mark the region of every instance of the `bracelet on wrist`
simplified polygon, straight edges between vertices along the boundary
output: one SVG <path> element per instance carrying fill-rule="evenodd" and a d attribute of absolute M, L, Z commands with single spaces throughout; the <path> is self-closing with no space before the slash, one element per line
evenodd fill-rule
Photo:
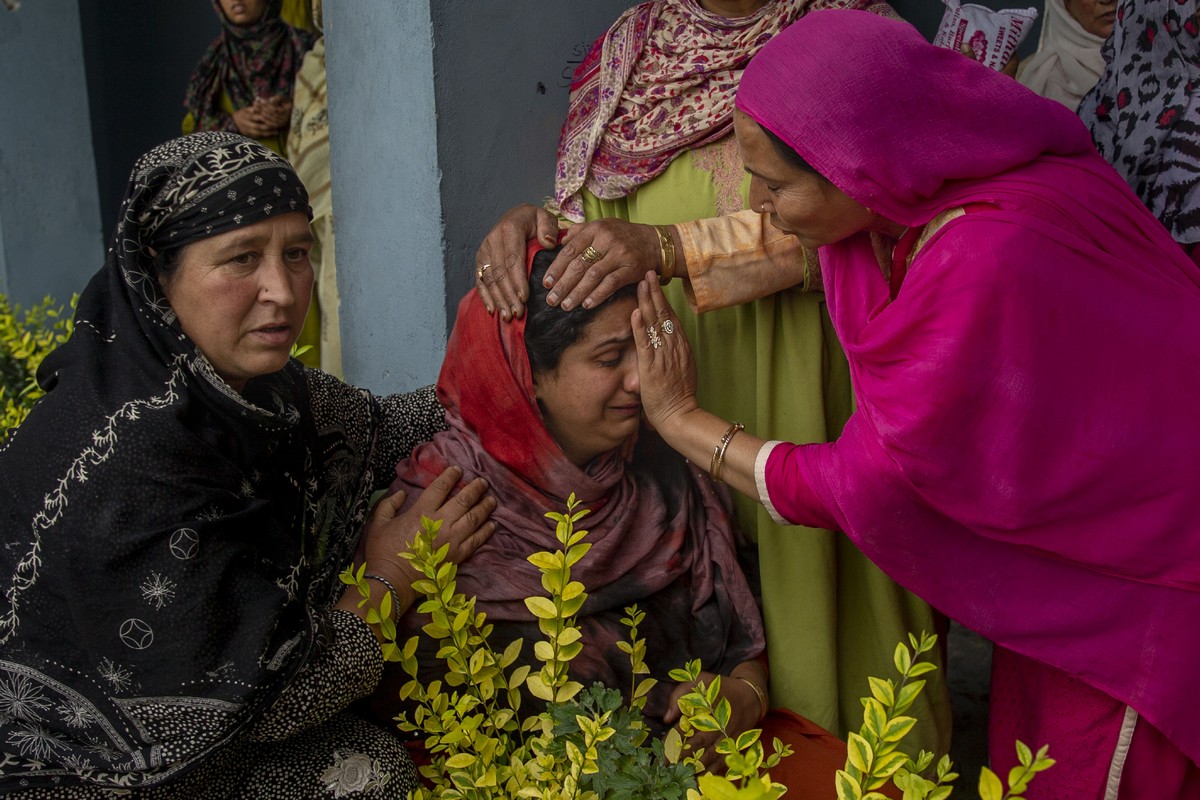
<path fill-rule="evenodd" d="M 766 717 L 769 710 L 769 704 L 765 690 L 755 682 L 746 677 L 740 676 L 731 676 L 745 683 L 751 687 L 755 693 L 758 699 L 760 707 L 760 714 L 758 718 L 759 723 Z"/>
<path fill-rule="evenodd" d="M 712 459 L 710 463 L 710 475 L 713 481 L 718 483 L 722 482 L 720 478 L 720 473 L 724 458 L 729 444 L 735 435 L 740 431 L 744 430 L 744 424 L 733 422 L 725 432 L 720 441 L 714 448 Z"/>
<path fill-rule="evenodd" d="M 368 572 L 363 574 L 363 578 L 373 580 L 385 586 L 392 597 L 393 605 L 393 617 L 398 618 L 401 611 L 401 602 L 400 597 L 393 584 L 387 579 L 377 574 Z"/>
<path fill-rule="evenodd" d="M 659 281 L 660 285 L 666 286 L 674 277 L 676 258 L 675 247 L 667 225 L 653 225 L 658 236 L 660 249 L 661 267 Z"/>

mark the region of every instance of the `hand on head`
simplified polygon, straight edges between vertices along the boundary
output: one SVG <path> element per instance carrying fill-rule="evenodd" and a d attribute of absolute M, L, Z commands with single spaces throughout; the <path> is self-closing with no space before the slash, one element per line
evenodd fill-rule
<path fill-rule="evenodd" d="M 554 287 L 547 301 L 564 309 L 597 306 L 622 287 L 636 283 L 646 271 L 659 269 L 661 257 L 658 235 L 652 226 L 632 223 L 616 219 L 605 219 L 570 226 L 564 234 L 562 251 L 546 272 L 546 285 Z M 530 205 L 521 205 L 507 212 L 488 234 L 476 254 L 476 286 L 490 314 L 498 310 L 504 320 L 523 315 L 528 293 L 524 265 L 527 241 L 535 237 L 546 247 L 553 246 L 558 237 L 557 219 L 546 210 Z"/>

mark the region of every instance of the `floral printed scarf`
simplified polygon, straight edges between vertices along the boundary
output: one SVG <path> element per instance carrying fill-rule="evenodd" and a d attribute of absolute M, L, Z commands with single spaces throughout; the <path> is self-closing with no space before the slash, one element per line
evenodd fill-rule
<path fill-rule="evenodd" d="M 280 19 L 281 0 L 269 0 L 262 18 L 252 26 L 244 27 L 233 24 L 225 17 L 218 0 L 211 0 L 222 25 L 222 32 L 209 46 L 191 76 L 185 99 L 185 109 L 195 117 L 197 130 L 217 130 L 236 131 L 232 118 L 220 108 L 222 93 L 227 93 L 235 110 L 251 105 L 256 97 L 292 96 L 294 77 L 316 37 L 310 33 L 292 28 Z"/>
<path fill-rule="evenodd" d="M 575 73 L 571 88 L 568 112 L 560 137 L 552 209 L 578 222 L 584 218 L 579 192 L 583 187 L 604 200 L 624 197 L 662 172 L 680 152 L 704 146 L 731 132 L 734 95 L 744 66 L 769 39 L 808 10 L 830 7 L 864 9 L 895 16 L 892 8 L 880 0 L 772 0 L 750 16 L 730 19 L 703 9 L 697 0 L 650 0 L 626 11 L 594 45 Z"/>

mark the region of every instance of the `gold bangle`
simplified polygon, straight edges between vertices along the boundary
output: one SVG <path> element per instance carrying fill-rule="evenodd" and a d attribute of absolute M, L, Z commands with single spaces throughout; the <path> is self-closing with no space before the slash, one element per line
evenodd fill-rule
<path fill-rule="evenodd" d="M 714 482 L 721 483 L 720 472 L 724 457 L 729 444 L 733 437 L 740 431 L 744 430 L 744 424 L 733 422 L 725 432 L 720 441 L 714 448 L 713 456 L 710 465 L 710 474 Z"/>
<path fill-rule="evenodd" d="M 659 282 L 665 287 L 674 277 L 676 256 L 674 244 L 667 225 L 653 225 L 659 239 L 661 266 Z"/>
<path fill-rule="evenodd" d="M 749 685 L 753 690 L 757 696 L 760 704 L 761 713 L 757 721 L 761 722 L 766 717 L 769 711 L 769 703 L 764 689 L 748 678 L 738 675 L 732 676 L 733 677 Z"/>

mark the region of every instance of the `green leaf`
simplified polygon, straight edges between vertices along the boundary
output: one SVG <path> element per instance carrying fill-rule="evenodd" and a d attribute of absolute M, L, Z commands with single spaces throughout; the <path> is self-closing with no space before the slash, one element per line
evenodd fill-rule
<path fill-rule="evenodd" d="M 562 565 L 562 554 L 546 552 L 537 552 L 527 557 L 528 561 L 540 570 L 546 571 L 560 569 Z"/>
<path fill-rule="evenodd" d="M 892 719 L 887 723 L 883 734 L 882 741 L 890 743 L 899 742 L 910 731 L 917 721 L 914 717 L 900 716 Z"/>
<path fill-rule="evenodd" d="M 1003 788 L 1000 780 L 996 774 L 987 767 L 982 767 L 978 787 L 981 800 L 1002 800 L 1003 796 Z"/>
<path fill-rule="evenodd" d="M 864 714 L 864 727 L 869 733 L 874 735 L 877 740 L 882 738 L 883 732 L 887 721 L 887 717 L 882 703 L 878 700 L 874 698 L 867 698 L 865 703 Z"/>
<path fill-rule="evenodd" d="M 863 793 L 860 784 L 844 770 L 840 770 L 836 772 L 835 780 L 835 784 L 838 800 L 861 800 Z"/>
<path fill-rule="evenodd" d="M 553 603 L 546 597 L 534 597 L 526 598 L 525 604 L 532 614 L 539 619 L 553 619 L 557 618 L 559 614 L 558 610 Z"/>
<path fill-rule="evenodd" d="M 901 687 L 897 697 L 897 701 L 893 710 L 897 714 L 903 713 L 911 707 L 916 698 L 924 688 L 925 684 L 925 680 L 918 680 L 907 683 Z"/>
<path fill-rule="evenodd" d="M 896 646 L 894 657 L 894 663 L 897 671 L 903 675 L 906 674 L 911 666 L 911 659 L 910 652 L 907 646 L 901 643 Z"/>
<path fill-rule="evenodd" d="M 874 755 L 871 747 L 859 733 L 849 732 L 847 746 L 847 761 L 864 774 L 869 773 L 874 759 Z"/>
<path fill-rule="evenodd" d="M 868 677 L 868 681 L 872 695 L 881 704 L 886 707 L 891 707 L 895 702 L 895 697 L 894 686 L 890 680 L 885 680 L 875 677 Z"/>

